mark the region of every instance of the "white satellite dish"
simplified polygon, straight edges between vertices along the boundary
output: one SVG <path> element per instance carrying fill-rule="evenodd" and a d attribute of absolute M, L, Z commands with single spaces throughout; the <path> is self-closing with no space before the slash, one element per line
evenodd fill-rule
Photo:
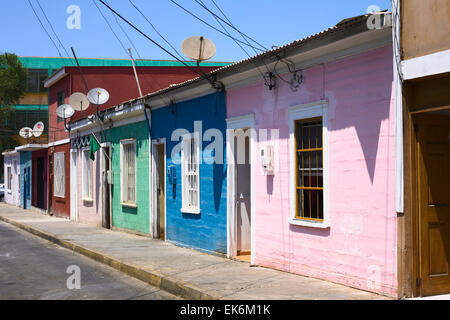
<path fill-rule="evenodd" d="M 73 108 L 74 110 L 79 111 L 83 111 L 87 109 L 89 107 L 90 103 L 86 95 L 80 92 L 76 92 L 72 94 L 69 99 L 69 103 Z"/>
<path fill-rule="evenodd" d="M 23 138 L 27 139 L 32 137 L 33 135 L 33 131 L 32 129 L 28 127 L 26 127 L 22 128 L 19 132 L 19 135 Z"/>
<path fill-rule="evenodd" d="M 35 137 L 40 137 L 42 134 L 44 130 L 44 123 L 42 122 L 37 122 L 34 126 L 33 128 L 33 132 L 32 132 Z"/>
<path fill-rule="evenodd" d="M 62 104 L 64 105 L 59 106 L 56 111 L 57 116 L 63 119 L 65 119 L 69 118 L 73 115 L 75 111 L 74 110 L 71 106 L 67 104 Z"/>
<path fill-rule="evenodd" d="M 211 59 L 215 55 L 216 51 L 216 47 L 212 41 L 202 36 L 193 36 L 184 40 L 181 45 L 181 49 L 184 55 L 189 58 L 198 61 L 198 62 Z"/>
<path fill-rule="evenodd" d="M 99 105 L 105 104 L 109 99 L 109 94 L 107 90 L 100 88 L 94 88 L 88 92 L 87 98 L 92 104 Z"/>

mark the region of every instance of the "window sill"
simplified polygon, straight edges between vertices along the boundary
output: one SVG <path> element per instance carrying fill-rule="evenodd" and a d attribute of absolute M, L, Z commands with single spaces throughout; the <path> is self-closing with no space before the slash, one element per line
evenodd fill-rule
<path fill-rule="evenodd" d="M 316 221 L 311 221 L 293 218 L 289 218 L 289 223 L 293 225 L 303 226 L 307 227 L 311 227 L 315 228 L 324 229 L 330 228 L 330 226 L 328 222 L 324 221 L 320 221 L 314 222 Z"/>
<path fill-rule="evenodd" d="M 82 198 L 82 201 L 85 202 L 92 202 L 95 201 L 91 198 Z"/>
<path fill-rule="evenodd" d="M 8 194 L 12 194 L 12 190 L 7 190 L 7 192 Z"/>
<path fill-rule="evenodd" d="M 133 208 L 137 208 L 138 207 L 136 203 L 124 202 L 122 202 L 121 205 L 125 207 Z"/>
<path fill-rule="evenodd" d="M 183 213 L 194 214 L 199 214 L 201 213 L 200 209 L 186 208 L 181 208 L 181 212 Z"/>

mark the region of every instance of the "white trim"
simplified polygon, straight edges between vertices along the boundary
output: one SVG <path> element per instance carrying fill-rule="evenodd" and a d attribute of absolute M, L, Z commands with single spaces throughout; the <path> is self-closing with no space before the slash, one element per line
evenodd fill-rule
<path fill-rule="evenodd" d="M 48 143 L 48 147 L 58 146 L 61 145 L 65 144 L 70 143 L 70 138 L 65 138 L 67 139 L 64 139 Z"/>
<path fill-rule="evenodd" d="M 71 149 L 70 152 L 70 191 L 71 195 L 70 204 L 70 219 L 73 221 L 78 221 L 78 174 L 77 170 L 78 170 L 78 149 Z"/>
<path fill-rule="evenodd" d="M 255 118 L 254 114 L 245 115 L 226 119 L 227 125 L 226 141 L 227 159 L 227 257 L 230 258 L 237 255 L 236 216 L 235 204 L 236 198 L 235 190 L 236 190 L 235 180 L 236 170 L 234 162 L 230 163 L 230 159 L 234 159 L 234 136 L 230 130 L 250 128 L 250 143 L 249 147 L 250 157 L 250 189 L 251 241 L 251 264 L 253 265 L 256 254 L 255 235 L 256 226 L 255 207 L 255 169 L 253 165 L 255 162 L 255 157 L 256 153 L 254 151 L 256 141 L 255 124 Z"/>
<path fill-rule="evenodd" d="M 151 202 L 150 233 L 152 238 L 156 238 L 157 230 L 158 226 L 155 222 L 157 221 L 158 217 L 158 210 L 157 203 L 158 199 L 157 190 L 157 167 L 155 154 L 156 154 L 156 150 L 157 145 L 164 145 L 164 188 L 165 186 L 164 195 L 165 199 L 164 200 L 165 206 L 164 215 L 165 213 L 164 239 L 166 239 L 167 233 L 167 181 L 165 172 L 167 163 L 166 162 L 167 155 L 166 144 L 166 138 L 159 138 L 151 141 L 151 145 L 152 153 L 151 160 L 152 168 L 150 178 L 151 176 Z"/>
<path fill-rule="evenodd" d="M 402 71 L 404 80 L 408 80 L 430 76 L 445 73 L 450 72 L 450 48 L 449 50 L 441 51 L 436 53 L 430 54 L 423 56 L 402 61 Z"/>
<path fill-rule="evenodd" d="M 138 197 L 137 188 L 137 150 L 136 151 L 137 146 L 136 139 L 132 138 L 128 139 L 124 139 L 120 141 L 120 177 L 121 193 L 120 191 L 121 199 L 121 205 L 124 206 L 135 208 L 137 208 L 137 195 Z M 124 201 L 124 186 L 125 186 L 123 173 L 124 173 L 123 167 L 124 163 L 124 153 L 123 146 L 128 144 L 133 144 L 135 149 L 135 168 L 134 166 L 135 172 L 135 200 L 134 202 L 128 201 Z"/>
<path fill-rule="evenodd" d="M 317 102 L 294 106 L 289 108 L 289 129 L 290 133 L 289 144 L 290 166 L 290 175 L 289 191 L 290 199 L 289 222 L 290 224 L 317 228 L 326 228 L 330 227 L 329 202 L 329 185 L 328 148 L 327 109 L 328 103 L 323 100 Z M 298 219 L 296 219 L 296 173 L 296 157 L 295 134 L 295 121 L 298 120 L 318 117 L 322 117 L 323 129 L 323 188 L 323 222 L 315 222 Z"/>
<path fill-rule="evenodd" d="M 255 123 L 255 115 L 253 114 L 248 114 L 250 115 L 236 116 L 238 117 L 228 118 L 226 119 L 227 127 L 227 129 L 236 129 L 249 128 L 253 128 Z"/>
<path fill-rule="evenodd" d="M 47 79 L 45 80 L 44 85 L 45 88 L 48 88 L 62 79 L 69 74 L 65 72 L 65 67 L 62 67 L 61 69 Z"/>
<path fill-rule="evenodd" d="M 27 144 L 15 148 L 15 151 L 19 152 L 34 151 L 45 149 L 47 149 L 48 145 L 46 144 Z"/>
<path fill-rule="evenodd" d="M 93 167 L 91 161 L 89 157 L 89 152 L 90 148 L 89 147 L 85 147 L 81 149 L 81 154 L 82 174 L 82 200 L 88 202 L 93 202 Z M 86 162 L 87 161 L 91 168 L 91 184 L 90 197 L 86 197 L 85 182 L 86 184 L 85 178 L 86 180 Z M 84 158 L 87 157 L 87 159 Z"/>
<path fill-rule="evenodd" d="M 201 137 L 200 137 L 198 132 L 194 132 L 194 133 L 183 136 L 182 142 L 181 155 L 181 178 L 182 200 L 182 205 L 181 209 L 180 209 L 182 213 L 195 214 L 201 214 L 200 199 L 200 191 L 201 193 L 200 184 L 200 154 L 201 156 L 200 147 L 200 141 Z M 195 144 L 196 148 L 195 152 L 197 157 L 196 165 L 197 181 L 197 207 L 185 207 L 185 200 L 187 196 L 185 188 L 186 187 L 185 182 L 185 151 L 186 145 L 188 140 L 190 140 Z M 190 143 L 189 146 L 190 149 Z"/>

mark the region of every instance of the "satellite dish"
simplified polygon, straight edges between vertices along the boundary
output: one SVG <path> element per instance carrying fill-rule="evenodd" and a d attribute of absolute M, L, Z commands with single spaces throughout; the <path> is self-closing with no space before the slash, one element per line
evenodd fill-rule
<path fill-rule="evenodd" d="M 36 137 L 40 137 L 42 134 L 44 130 L 44 123 L 42 122 L 38 122 L 34 125 L 32 133 Z"/>
<path fill-rule="evenodd" d="M 31 128 L 27 127 L 22 128 L 19 132 L 19 135 L 23 138 L 27 139 L 32 137 L 33 136 L 33 132 Z"/>
<path fill-rule="evenodd" d="M 215 55 L 216 51 L 216 47 L 212 41 L 202 36 L 193 36 L 184 40 L 181 45 L 181 49 L 185 56 L 190 58 L 199 62 L 202 61 L 211 59 Z"/>
<path fill-rule="evenodd" d="M 87 97 L 89 101 L 93 104 L 100 105 L 105 104 L 109 99 L 109 94 L 107 90 L 100 88 L 95 88 L 91 90 L 88 93 Z"/>
<path fill-rule="evenodd" d="M 77 111 L 81 111 L 86 110 L 89 106 L 90 104 L 88 99 L 86 95 L 80 92 L 76 92 L 71 95 L 69 99 L 69 103 L 73 108 L 73 109 Z"/>
<path fill-rule="evenodd" d="M 57 108 L 56 113 L 60 118 L 65 119 L 69 118 L 73 115 L 75 111 L 74 110 L 71 106 L 67 104 L 63 104 Z"/>

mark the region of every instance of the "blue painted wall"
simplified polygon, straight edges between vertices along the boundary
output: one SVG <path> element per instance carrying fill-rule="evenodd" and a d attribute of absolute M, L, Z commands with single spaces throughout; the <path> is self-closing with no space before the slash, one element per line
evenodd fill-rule
<path fill-rule="evenodd" d="M 31 197 L 32 197 L 31 193 L 32 189 L 31 190 L 32 178 L 32 152 L 21 152 L 20 155 L 20 204 L 22 208 L 31 209 Z M 26 190 L 26 199 L 24 203 L 25 194 Z M 27 187 L 27 190 L 24 188 Z"/>
<path fill-rule="evenodd" d="M 166 138 L 166 240 L 189 247 L 212 252 L 226 253 L 227 247 L 226 231 L 227 221 L 226 167 L 225 163 L 226 127 L 226 120 L 225 93 L 216 93 L 162 108 L 152 111 L 152 139 Z M 172 149 L 181 141 L 171 141 L 172 132 L 176 129 L 182 128 L 194 133 L 194 121 L 202 121 L 202 136 L 209 128 L 215 128 L 221 131 L 223 136 L 223 164 L 207 164 L 203 161 L 200 165 L 200 214 L 192 214 L 182 213 L 181 165 L 173 162 L 171 157 Z M 170 164 L 176 166 L 177 185 L 170 184 L 167 175 L 167 168 Z M 204 140 L 202 144 L 203 149 L 212 142 Z"/>

